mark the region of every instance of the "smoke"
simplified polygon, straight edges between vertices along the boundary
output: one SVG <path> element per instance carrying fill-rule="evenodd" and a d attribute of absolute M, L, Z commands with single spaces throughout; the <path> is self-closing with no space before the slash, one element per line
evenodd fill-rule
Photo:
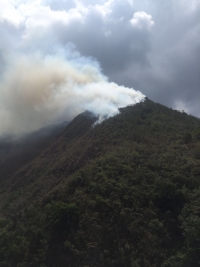
<path fill-rule="evenodd" d="M 164 4 L 156 0 L 151 1 L 143 0 L 127 0 L 123 1 L 115 0 L 100 0 L 96 1 L 86 0 L 64 0 L 0 0 L 0 135 L 5 132 L 18 133 L 28 132 L 43 126 L 63 120 L 69 120 L 86 109 L 93 111 L 102 118 L 116 114 L 119 107 L 134 103 L 141 100 L 144 96 L 140 93 L 128 88 L 118 86 L 110 81 L 139 89 L 153 100 L 175 108 L 182 106 L 190 113 L 199 116 L 200 52 L 199 32 L 200 26 L 200 1 L 170 0 Z M 106 77 L 102 72 L 98 62 L 100 62 Z M 75 48 L 68 43 L 73 43 Z"/>
<path fill-rule="evenodd" d="M 105 36 L 100 33 L 96 34 L 98 29 L 107 26 L 106 17 L 112 14 L 111 10 L 116 6 L 116 15 L 119 7 L 111 0 L 100 5 L 82 4 L 78 1 L 65 2 L 59 1 L 36 0 L 32 1 L 27 0 L 7 1 L 2 0 L 0 4 L 0 31 L 1 35 L 0 48 L 0 135 L 7 133 L 21 134 L 33 131 L 45 126 L 66 120 L 70 120 L 79 113 L 88 110 L 99 116 L 99 121 L 119 113 L 118 108 L 139 102 L 144 98 L 143 94 L 128 88 L 109 82 L 107 77 L 103 74 L 99 64 L 94 58 L 82 56 L 76 49 L 80 50 L 83 54 L 97 56 L 92 54 L 92 47 L 98 50 L 106 37 L 112 38 L 110 54 L 117 43 L 110 33 L 105 27 Z M 133 14 L 126 21 L 130 32 L 140 31 L 148 32 L 153 18 L 144 13 L 133 16 L 134 23 L 129 22 Z M 88 53 L 77 45 L 83 42 L 91 53 Z M 123 53 L 115 65 L 123 64 Z M 106 49 L 104 54 L 108 61 L 111 62 Z M 129 0 L 124 7 L 128 12 Z M 118 24 L 122 24 L 123 20 L 120 15 Z M 74 46 L 70 41 L 76 43 Z M 94 39 L 98 42 L 93 43 Z"/>
<path fill-rule="evenodd" d="M 83 57 L 77 52 L 68 50 L 60 52 L 58 48 L 58 52 L 46 54 L 39 52 L 16 53 L 4 59 L 4 64 L 3 71 L 0 78 L 0 119 L 1 125 L 0 130 L 0 134 L 7 133 L 21 134 L 35 130 L 47 125 L 65 120 L 70 120 L 78 114 L 86 110 L 91 111 L 101 119 L 107 117 L 114 116 L 119 112 L 118 108 L 137 103 L 143 100 L 145 96 L 141 93 L 130 88 L 119 86 L 115 83 L 109 82 L 107 77 L 102 74 L 99 64 L 94 59 Z"/>

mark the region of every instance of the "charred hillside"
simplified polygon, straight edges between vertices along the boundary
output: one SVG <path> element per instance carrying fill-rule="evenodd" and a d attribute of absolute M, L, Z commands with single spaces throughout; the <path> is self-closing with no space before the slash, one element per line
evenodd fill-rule
<path fill-rule="evenodd" d="M 200 244 L 197 238 L 200 234 L 200 123 L 199 119 L 163 106 L 146 99 L 144 102 L 121 109 L 119 114 L 93 127 L 96 119 L 91 113 L 86 112 L 78 116 L 67 126 L 59 137 L 48 145 L 37 157 L 27 163 L 13 175 L 7 178 L 0 191 L 0 236 L 0 266 L 31 266 L 62 267 L 66 266 L 75 267 L 85 266 L 98 267 L 122 266 L 131 267 L 186 267 L 199 266 L 200 258 L 199 254 Z"/>

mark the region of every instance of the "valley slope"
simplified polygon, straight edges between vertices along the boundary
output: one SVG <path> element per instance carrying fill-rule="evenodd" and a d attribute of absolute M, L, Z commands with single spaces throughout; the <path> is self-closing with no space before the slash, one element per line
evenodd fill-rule
<path fill-rule="evenodd" d="M 38 156 L 28 162 L 24 162 L 23 166 L 5 180 L 2 184 L 0 192 L 0 266 L 21 267 L 29 266 L 54 267 L 113 267 L 186 267 L 199 266 L 200 230 L 200 120 L 185 113 L 178 112 L 146 99 L 145 101 L 135 105 L 120 109 L 120 114 L 104 121 L 94 127 L 96 119 L 91 113 L 85 112 L 77 116 L 64 130 L 55 141 L 51 142 Z"/>

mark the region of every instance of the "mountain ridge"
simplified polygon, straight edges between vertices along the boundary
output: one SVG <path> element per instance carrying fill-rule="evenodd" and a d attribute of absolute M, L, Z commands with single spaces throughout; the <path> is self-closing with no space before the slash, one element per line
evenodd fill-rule
<path fill-rule="evenodd" d="M 25 165 L 32 161 L 35 158 L 52 142 L 59 137 L 59 136 L 64 129 L 70 122 L 62 122 L 62 123 L 45 127 L 31 133 L 24 135 L 20 137 L 12 136 L 4 136 L 0 138 L 0 183 L 12 176 L 17 171 Z M 12 168 L 9 167 L 11 164 Z"/>
<path fill-rule="evenodd" d="M 198 223 L 192 227 L 194 221 L 200 222 L 198 212 L 200 177 L 200 140 L 199 136 L 200 122 L 198 118 L 170 109 L 147 99 L 143 102 L 121 109 L 119 114 L 102 122 L 93 127 L 96 118 L 88 112 L 78 115 L 64 130 L 60 136 L 35 159 L 19 171 L 11 178 L 7 180 L 0 193 L 2 221 L 1 219 L 0 260 L 2 266 L 43 266 L 52 267 L 104 266 L 151 267 L 198 266 L 200 259 L 198 255 L 199 244 L 195 237 L 199 232 Z"/>

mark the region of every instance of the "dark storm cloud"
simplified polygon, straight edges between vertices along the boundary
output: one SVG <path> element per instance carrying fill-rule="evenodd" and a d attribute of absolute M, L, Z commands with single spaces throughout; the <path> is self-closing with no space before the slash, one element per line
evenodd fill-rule
<path fill-rule="evenodd" d="M 142 18 L 137 18 L 134 20 L 138 20 L 138 24 L 132 25 L 130 21 L 133 17 L 134 9 L 126 1 L 120 2 L 110 1 L 109 5 L 101 8 L 97 6 L 89 6 L 87 9 L 87 15 L 84 16 L 83 21 L 72 21 L 69 27 L 54 25 L 58 38 L 62 43 L 72 42 L 76 44 L 77 48 L 82 54 L 93 57 L 98 59 L 102 66 L 105 73 L 110 76 L 118 71 L 120 71 L 128 67 L 133 61 L 142 64 L 147 61 L 146 57 L 150 47 L 149 31 L 153 23 L 152 19 L 146 15 Z M 140 29 L 140 27 L 144 20 L 145 23 Z"/>
<path fill-rule="evenodd" d="M 141 91 L 154 100 L 160 102 L 177 109 L 185 109 L 185 111 L 200 117 L 200 109 L 199 107 L 200 93 L 199 89 L 200 85 L 200 36 L 200 5 L 199 1 L 165 1 L 165 4 L 153 0 L 151 5 L 145 7 L 147 12 L 151 13 L 155 23 L 151 36 L 151 50 L 149 54 L 149 66 L 145 66 L 141 71 L 136 70 L 137 76 L 130 74 L 130 69 L 126 71 L 130 82 L 133 81 L 136 88 Z"/>

